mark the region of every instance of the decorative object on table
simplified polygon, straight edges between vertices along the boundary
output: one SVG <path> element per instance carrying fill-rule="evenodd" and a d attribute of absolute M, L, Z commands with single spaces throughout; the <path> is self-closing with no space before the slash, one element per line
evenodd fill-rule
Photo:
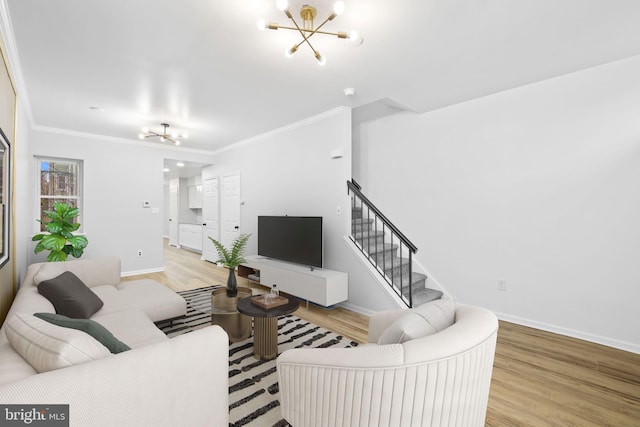
<path fill-rule="evenodd" d="M 37 241 L 34 251 L 36 254 L 44 250 L 51 251 L 47 257 L 47 262 L 53 262 L 66 261 L 69 254 L 77 259 L 82 256 L 84 250 L 88 244 L 87 238 L 82 235 L 76 235 L 72 234 L 79 229 L 81 224 L 73 221 L 79 216 L 79 208 L 70 206 L 66 203 L 54 202 L 53 210 L 44 212 L 49 221 L 36 220 L 45 226 L 46 233 L 39 233 L 32 237 L 32 241 Z"/>
<path fill-rule="evenodd" d="M 280 409 L 276 364 L 276 360 L 256 361 L 253 356 L 252 338 L 231 344 L 229 350 L 229 425 L 246 426 L 285 426 Z M 295 348 L 337 348 L 356 347 L 359 343 L 292 315 L 288 315 L 278 318 L 279 351 Z M 209 326 L 210 296 L 214 286 L 192 290 L 178 292 L 188 302 L 187 317 L 175 320 L 171 325 L 167 323 L 159 327 L 170 338 Z"/>
<path fill-rule="evenodd" d="M 250 234 L 242 234 L 233 241 L 230 250 L 225 248 L 223 244 L 212 238 L 208 237 L 213 243 L 218 253 L 219 259 L 214 262 L 223 264 L 229 271 L 227 283 L 227 295 L 230 297 L 236 297 L 237 293 L 237 283 L 235 275 L 235 270 L 237 266 L 245 262 L 244 253 Z"/>
<path fill-rule="evenodd" d="M 269 293 L 264 293 L 266 294 L 259 295 L 252 297 L 251 302 L 253 304 L 264 309 L 269 309 L 281 306 L 286 304 L 289 302 L 287 298 L 279 296 L 274 296 Z"/>

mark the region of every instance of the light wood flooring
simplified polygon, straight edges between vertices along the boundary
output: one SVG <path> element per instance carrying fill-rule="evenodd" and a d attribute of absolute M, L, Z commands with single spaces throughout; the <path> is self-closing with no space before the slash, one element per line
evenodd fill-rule
<path fill-rule="evenodd" d="M 514 324 L 501 321 L 499 332 L 486 422 L 486 426 L 617 426 L 640 426 L 640 355 Z M 199 254 L 168 246 L 165 239 L 165 272 L 142 275 L 154 279 L 178 291 L 226 283 L 227 271 L 201 259 Z M 302 303 L 301 308 L 294 314 L 357 341 L 366 343 L 368 317 L 342 308 L 327 310 L 311 305 L 308 310 Z M 239 286 L 261 287 L 238 278 Z M 136 279 L 142 276 L 133 276 L 124 279 Z"/>

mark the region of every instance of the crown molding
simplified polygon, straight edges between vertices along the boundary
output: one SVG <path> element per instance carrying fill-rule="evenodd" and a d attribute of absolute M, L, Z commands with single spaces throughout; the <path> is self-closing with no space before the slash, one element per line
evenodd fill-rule
<path fill-rule="evenodd" d="M 207 155 L 212 155 L 214 151 L 196 149 L 184 147 L 179 147 L 172 145 L 162 145 L 138 140 L 108 136 L 104 135 L 82 132 L 59 128 L 36 125 L 32 127 L 32 131 L 42 132 L 82 138 L 113 143 L 132 145 L 149 149 L 174 151 L 183 153 L 187 153 Z"/>
<path fill-rule="evenodd" d="M 275 136 L 316 123 L 339 114 L 346 111 L 351 111 L 351 107 L 340 106 L 324 112 L 301 120 L 279 128 L 237 142 L 226 146 L 214 151 L 213 154 L 218 154 L 226 151 L 233 150 L 261 141 L 267 138 Z"/>

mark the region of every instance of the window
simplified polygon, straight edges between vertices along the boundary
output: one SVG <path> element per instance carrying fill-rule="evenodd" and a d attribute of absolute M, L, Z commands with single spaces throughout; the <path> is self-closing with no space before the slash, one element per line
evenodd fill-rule
<path fill-rule="evenodd" d="M 77 160 L 46 158 L 38 158 L 38 183 L 39 205 L 38 219 L 46 221 L 48 220 L 44 212 L 52 210 L 55 202 L 66 203 L 71 206 L 80 208 L 82 215 L 81 196 L 82 172 L 82 162 Z M 40 225 L 40 231 L 44 231 L 44 226 Z M 82 223 L 79 217 L 75 221 Z"/>

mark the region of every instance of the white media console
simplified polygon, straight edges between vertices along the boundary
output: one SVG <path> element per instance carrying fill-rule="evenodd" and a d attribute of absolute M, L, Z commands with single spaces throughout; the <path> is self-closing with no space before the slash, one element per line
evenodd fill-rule
<path fill-rule="evenodd" d="M 327 307 L 348 300 L 348 273 L 321 268 L 312 268 L 255 255 L 245 257 L 247 262 L 238 267 L 238 275 L 270 288 L 275 283 L 280 291 L 287 293 L 308 301 Z"/>

